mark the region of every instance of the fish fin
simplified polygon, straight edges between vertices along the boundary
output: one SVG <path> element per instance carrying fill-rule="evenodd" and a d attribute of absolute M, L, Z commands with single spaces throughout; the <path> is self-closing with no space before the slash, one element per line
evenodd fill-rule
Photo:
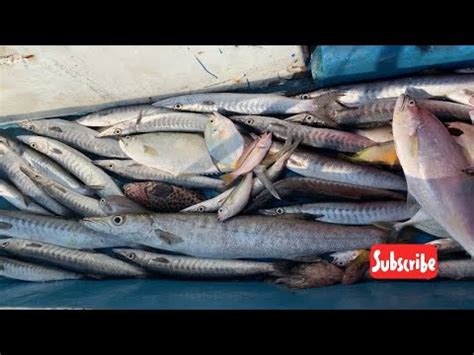
<path fill-rule="evenodd" d="M 49 130 L 60 133 L 64 132 L 63 131 L 60 127 L 52 126 L 53 127 L 49 127 Z"/>
<path fill-rule="evenodd" d="M 414 98 L 415 99 L 430 99 L 435 97 L 424 90 L 419 88 L 411 87 L 407 87 L 405 90 L 405 94 Z"/>
<path fill-rule="evenodd" d="M 278 193 L 273 184 L 267 176 L 265 172 L 265 167 L 261 165 L 259 165 L 254 168 L 254 172 L 257 177 L 262 183 L 263 185 L 272 195 L 273 196 L 279 200 L 281 200 L 281 198 Z"/>
<path fill-rule="evenodd" d="M 154 156 L 158 156 L 158 152 L 152 147 L 148 145 L 144 145 L 144 154 L 146 154 Z"/>
<path fill-rule="evenodd" d="M 184 241 L 183 239 L 176 235 L 159 229 L 155 229 L 155 234 L 157 234 L 161 240 L 165 242 L 169 245 L 171 245 L 181 243 Z"/>
<path fill-rule="evenodd" d="M 419 141 L 418 137 L 415 132 L 412 136 L 411 134 L 412 137 L 410 145 L 410 153 L 413 155 L 411 156 L 416 156 L 418 152 L 419 145 Z"/>
<path fill-rule="evenodd" d="M 413 215 L 416 214 L 421 207 L 417 201 L 412 194 L 408 191 L 407 194 L 407 207 L 408 211 L 413 213 Z"/>
<path fill-rule="evenodd" d="M 33 201 L 32 198 L 26 195 L 23 195 L 23 199 L 25 206 L 29 206 Z"/>
<path fill-rule="evenodd" d="M 235 180 L 238 176 L 233 173 L 229 173 L 222 176 L 222 179 L 226 185 L 230 185 L 231 183 L 235 181 Z"/>
<path fill-rule="evenodd" d="M 139 112 L 138 118 L 137 119 L 135 125 L 139 125 L 141 122 L 143 115 L 143 111 L 142 108 Z"/>
<path fill-rule="evenodd" d="M 315 214 L 310 216 L 314 217 L 311 219 L 316 220 L 317 220 L 322 218 L 326 216 L 323 214 Z"/>
<path fill-rule="evenodd" d="M 293 141 L 292 137 L 288 137 L 283 147 L 277 152 L 273 154 L 269 155 L 268 155 L 264 158 L 260 164 L 261 165 L 265 167 L 268 167 L 282 157 L 286 155 L 288 160 L 291 155 L 301 143 L 303 140 L 303 138 L 299 138 Z"/>
<path fill-rule="evenodd" d="M 471 167 L 468 167 L 462 170 L 462 171 L 468 175 L 474 176 L 474 166 L 469 166 Z"/>
<path fill-rule="evenodd" d="M 5 230 L 10 229 L 14 226 L 12 224 L 5 222 L 0 222 L 0 230 Z"/>
<path fill-rule="evenodd" d="M 94 190 L 101 190 L 105 188 L 105 186 L 103 185 L 87 185 L 87 188 Z"/>
<path fill-rule="evenodd" d="M 60 149 L 56 148 L 52 148 L 51 151 L 52 153 L 59 154 L 63 154 L 63 153 Z"/>

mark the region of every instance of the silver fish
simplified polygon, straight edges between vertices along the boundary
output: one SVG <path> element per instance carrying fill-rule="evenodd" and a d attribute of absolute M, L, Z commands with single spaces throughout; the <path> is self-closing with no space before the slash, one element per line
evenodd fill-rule
<path fill-rule="evenodd" d="M 92 163 L 90 159 L 79 151 L 51 138 L 36 136 L 25 136 L 21 135 L 16 138 L 27 144 L 34 149 L 48 156 L 81 180 L 88 188 L 96 190 L 98 195 L 102 197 L 112 195 L 124 195 L 112 178 L 101 169 Z"/>
<path fill-rule="evenodd" d="M 250 195 L 252 189 L 253 181 L 252 177 L 254 173 L 250 172 L 243 177 L 241 181 L 231 193 L 218 210 L 218 220 L 222 222 L 236 215 L 243 210 L 249 201 Z"/>
<path fill-rule="evenodd" d="M 8 177 L 11 182 L 26 196 L 30 197 L 42 206 L 55 213 L 55 214 L 65 216 L 70 215 L 70 211 L 52 198 L 48 194 L 42 190 L 27 176 L 21 171 L 22 166 L 27 168 L 30 166 L 9 147 L 0 142 L 0 151 L 4 155 L 0 154 L 0 168 Z"/>
<path fill-rule="evenodd" d="M 52 180 L 45 177 L 29 168 L 20 168 L 21 170 L 25 174 L 50 196 L 60 203 L 81 216 L 106 216 L 107 214 L 103 212 L 98 200 L 88 196 L 82 195 L 59 184 Z"/>
<path fill-rule="evenodd" d="M 195 94 L 179 96 L 166 99 L 155 102 L 152 106 L 161 107 L 177 110 L 200 112 L 213 112 L 249 114 L 294 114 L 314 111 L 320 106 L 316 100 L 301 100 L 273 94 L 218 93 L 206 93 L 202 94 Z"/>
<path fill-rule="evenodd" d="M 103 137 L 122 136 L 140 133 L 153 132 L 163 132 L 167 131 L 182 132 L 204 132 L 208 117 L 205 115 L 197 113 L 179 112 L 168 110 L 162 110 L 156 113 L 142 117 L 118 123 L 100 132 L 96 137 Z"/>
<path fill-rule="evenodd" d="M 397 79 L 370 82 L 357 84 L 338 86 L 330 89 L 331 91 L 343 95 L 337 100 L 344 105 L 351 106 L 356 106 L 374 100 L 379 99 L 396 98 L 405 93 L 421 99 L 437 97 L 447 98 L 453 101 L 473 106 L 474 104 L 472 91 L 474 91 L 474 74 L 456 74 L 454 75 L 442 75 L 428 76 L 408 77 Z M 304 94 L 308 98 L 316 97 L 321 94 L 318 91 Z M 328 89 L 323 89 L 326 93 Z"/>
<path fill-rule="evenodd" d="M 34 133 L 56 139 L 75 147 L 75 148 L 106 157 L 115 158 L 127 158 L 127 156 L 120 148 L 117 140 L 110 138 L 96 138 L 97 132 L 93 129 L 84 126 L 73 121 L 69 121 L 60 119 L 47 119 L 43 120 L 25 121 L 18 124 L 23 128 Z"/>
<path fill-rule="evenodd" d="M 174 277 L 197 279 L 218 279 L 250 277 L 278 273 L 278 268 L 275 263 L 269 262 L 265 262 L 238 260 L 200 258 L 150 252 L 142 250 L 132 249 L 113 249 L 114 252 L 135 263 L 158 274 Z"/>
<path fill-rule="evenodd" d="M 45 155 L 38 152 L 24 144 L 15 140 L 5 137 L 0 136 L 0 139 L 5 139 L 9 146 L 28 163 L 31 165 L 34 170 L 75 191 L 82 194 L 91 195 L 94 194 L 82 184 L 76 178 L 54 161 L 49 158 Z"/>
<path fill-rule="evenodd" d="M 163 111 L 150 105 L 132 105 L 128 106 L 116 107 L 102 110 L 89 114 L 78 119 L 75 122 L 85 126 L 96 127 L 106 127 L 130 120 L 136 120 L 141 115 L 144 117 Z"/>
<path fill-rule="evenodd" d="M 239 159 L 244 151 L 245 142 L 244 139 L 232 121 L 226 117 L 216 112 L 208 119 L 204 132 L 205 140 L 209 153 L 215 164 L 221 172 L 230 172 L 236 169 L 238 166 Z"/>
<path fill-rule="evenodd" d="M 306 177 L 312 177 L 321 179 L 377 188 L 384 189 L 403 190 L 407 190 L 405 179 L 393 173 L 380 169 L 363 165 L 355 164 L 347 161 L 300 149 L 298 149 L 289 158 L 286 166 L 289 170 Z M 274 144 L 269 152 L 276 151 L 280 145 Z"/>
<path fill-rule="evenodd" d="M 405 201 L 372 201 L 370 202 L 339 202 L 317 203 L 312 203 L 288 206 L 264 210 L 260 210 L 260 213 L 271 216 L 289 214 L 307 214 L 314 215 L 316 220 L 327 223 L 357 225 L 364 225 L 379 222 L 404 220 L 410 218 L 413 214 L 409 210 Z"/>
<path fill-rule="evenodd" d="M 354 133 L 326 128 L 320 128 L 307 126 L 267 116 L 254 116 L 244 115 L 242 116 L 231 116 L 230 118 L 234 121 L 257 130 L 260 132 L 269 131 L 279 138 L 286 138 L 302 139 L 302 144 L 313 147 L 320 148 L 331 149 L 344 152 L 357 152 L 376 143 L 365 137 L 359 136 Z"/>
<path fill-rule="evenodd" d="M 430 112 L 417 104 L 416 100 L 407 95 L 401 95 L 397 102 L 393 120 L 393 130 L 397 154 L 404 171 L 407 180 L 409 192 L 421 206 L 424 211 L 435 219 L 449 234 L 465 248 L 470 255 L 474 257 L 474 211 L 472 207 L 474 199 L 474 178 L 463 171 L 469 167 L 469 163 L 461 148 L 440 121 Z"/>
<path fill-rule="evenodd" d="M 176 176 L 164 171 L 146 166 L 138 163 L 133 160 L 95 160 L 94 164 L 119 175 L 130 179 L 147 181 L 152 180 L 173 184 L 179 186 L 193 188 L 203 188 L 217 190 L 223 190 L 226 185 L 222 180 L 205 176 L 191 175 L 181 175 Z"/>
<path fill-rule="evenodd" d="M 33 240 L 43 242 L 75 249 L 88 249 L 127 246 L 131 244 L 118 239 L 117 237 L 96 232 L 85 227 L 77 221 L 51 216 L 37 215 L 27 212 L 0 210 L 0 234 L 7 236 Z"/>
<path fill-rule="evenodd" d="M 14 238 L 0 240 L 0 250 L 3 250 L 17 257 L 30 259 L 36 262 L 42 262 L 66 269 L 72 271 L 85 274 L 113 277 L 124 277 L 137 278 L 144 277 L 148 274 L 144 269 L 98 252 L 84 251 L 66 248 L 36 241 Z"/>
<path fill-rule="evenodd" d="M 7 201 L 20 210 L 26 211 L 39 214 L 48 215 L 52 215 L 52 213 L 48 211 L 34 202 L 24 195 L 17 189 L 12 185 L 1 179 L 0 180 L 0 196 L 7 200 Z"/>
<path fill-rule="evenodd" d="M 63 270 L 53 267 L 38 265 L 31 263 L 4 257 L 0 257 L 0 276 L 24 281 L 41 282 L 53 281 L 82 279 L 84 276 L 79 274 Z"/>
<path fill-rule="evenodd" d="M 187 133 L 158 132 L 156 133 L 148 133 L 132 136 L 126 136 L 120 140 L 120 146 L 127 156 L 139 163 L 149 167 L 162 170 L 174 175 L 185 174 L 216 174 L 220 173 L 212 161 L 203 137 L 197 134 Z"/>
<path fill-rule="evenodd" d="M 91 229 L 125 238 L 132 243 L 137 243 L 161 249 L 199 257 L 220 258 L 247 258 L 252 259 L 269 258 L 295 260 L 313 260 L 320 254 L 328 252 L 367 248 L 384 240 L 387 232 L 371 226 L 343 226 L 303 220 L 297 223 L 289 218 L 261 216 L 237 216 L 223 223 L 219 222 L 214 214 L 204 214 L 184 213 L 172 214 L 162 213 L 158 214 L 133 214 L 104 217 L 90 217 L 82 219 L 82 224 Z"/>
<path fill-rule="evenodd" d="M 438 262 L 438 277 L 458 280 L 465 279 L 474 279 L 474 259 L 455 259 L 453 260 L 446 260 Z"/>

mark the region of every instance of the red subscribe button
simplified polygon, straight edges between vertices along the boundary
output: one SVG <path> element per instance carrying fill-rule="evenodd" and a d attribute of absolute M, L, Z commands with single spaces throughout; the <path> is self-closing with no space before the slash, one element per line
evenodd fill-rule
<path fill-rule="evenodd" d="M 370 260 L 370 267 L 369 271 L 372 278 L 377 279 L 431 279 L 436 277 L 438 272 L 438 263 L 436 246 L 430 245 L 406 244 L 379 244 L 371 247 Z"/>

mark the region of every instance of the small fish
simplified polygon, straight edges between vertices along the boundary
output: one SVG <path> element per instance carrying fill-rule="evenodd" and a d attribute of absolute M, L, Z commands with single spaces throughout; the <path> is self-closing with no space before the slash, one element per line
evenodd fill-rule
<path fill-rule="evenodd" d="M 224 93 L 205 93 L 203 94 L 195 94 L 179 96 L 166 99 L 155 102 L 153 106 L 185 111 L 204 112 L 212 112 L 248 114 L 295 114 L 315 111 L 320 105 L 319 100 L 301 100 L 273 94 Z"/>
<path fill-rule="evenodd" d="M 116 158 L 127 158 L 127 156 L 120 148 L 117 140 L 109 138 L 96 138 L 97 132 L 93 129 L 84 126 L 73 121 L 69 121 L 60 119 L 44 119 L 46 120 L 25 121 L 18 124 L 23 128 L 31 132 L 59 140 L 78 149 L 105 157 Z"/>
<path fill-rule="evenodd" d="M 366 225 L 378 222 L 384 222 L 404 220 L 412 217 L 413 213 L 410 212 L 405 201 L 372 201 L 368 202 L 340 202 L 312 203 L 288 206 L 258 211 L 263 214 L 273 216 L 287 214 L 301 214 L 314 216 L 316 220 L 328 223 L 338 224 L 361 225 Z"/>
<path fill-rule="evenodd" d="M 48 211 L 34 202 L 30 200 L 30 198 L 24 195 L 17 189 L 12 185 L 1 179 L 0 180 L 0 196 L 7 200 L 7 201 L 20 210 L 39 214 L 48 215 L 52 215 L 52 213 Z"/>
<path fill-rule="evenodd" d="M 245 175 L 241 181 L 232 192 L 228 197 L 222 204 L 218 211 L 218 220 L 222 222 L 236 215 L 244 209 L 247 204 L 249 200 L 252 188 L 253 182 L 252 176 L 254 175 L 250 172 Z"/>
<path fill-rule="evenodd" d="M 96 190 L 98 195 L 102 197 L 112 195 L 123 195 L 121 190 L 110 176 L 101 169 L 92 163 L 90 159 L 79 151 L 60 142 L 46 137 L 21 135 L 16 138 L 27 144 L 32 148 L 48 156 L 81 180 L 88 188 Z"/>
<path fill-rule="evenodd" d="M 146 166 L 138 163 L 133 160 L 97 160 L 92 163 L 114 173 L 133 180 L 151 180 L 180 186 L 190 188 L 203 188 L 221 191 L 226 187 L 225 183 L 220 179 L 203 176 L 189 174 L 176 176 L 164 171 Z"/>
<path fill-rule="evenodd" d="M 175 278 L 196 279 L 219 279 L 240 278 L 260 276 L 271 274 L 279 274 L 278 263 L 256 261 L 217 259 L 200 258 L 158 253 L 134 249 L 113 249 L 113 252 L 124 257 L 127 260 L 135 263 L 151 271 L 161 275 Z"/>
<path fill-rule="evenodd" d="M 205 128 L 204 135 L 208 150 L 215 164 L 221 172 L 225 173 L 235 170 L 240 157 L 244 150 L 245 141 L 240 133 L 231 120 L 224 116 L 216 112 L 214 112 L 208 120 Z"/>
<path fill-rule="evenodd" d="M 237 168 L 230 173 L 223 176 L 224 182 L 228 184 L 232 183 L 238 176 L 246 174 L 252 171 L 256 166 L 262 162 L 270 148 L 272 143 L 272 134 L 268 132 L 257 138 L 254 142 L 250 144 L 242 154 L 241 157 L 237 163 Z"/>
<path fill-rule="evenodd" d="M 136 203 L 125 196 L 115 195 L 104 197 L 99 200 L 99 205 L 104 215 L 108 216 L 118 214 L 146 213 L 149 211 L 139 204 Z"/>
<path fill-rule="evenodd" d="M 469 167 L 469 162 L 461 148 L 450 134 L 448 130 L 430 111 L 418 105 L 416 100 L 407 95 L 401 95 L 396 104 L 393 120 L 393 131 L 397 153 L 408 183 L 408 192 L 421 206 L 424 211 L 431 216 L 472 256 L 474 256 L 474 210 L 472 206 L 474 199 L 474 178 L 463 171 Z"/>
<path fill-rule="evenodd" d="M 163 109 L 154 109 L 159 112 L 145 116 L 139 116 L 139 118 L 124 121 L 107 128 L 99 133 L 96 137 L 112 137 L 123 136 L 140 133 L 173 131 L 176 132 L 204 132 L 208 120 L 208 116 L 199 113 L 179 112 Z"/>
<path fill-rule="evenodd" d="M 0 276 L 23 281 L 40 282 L 81 279 L 85 277 L 80 274 L 59 269 L 54 267 L 39 265 L 28 262 L 26 262 L 0 256 Z"/>
<path fill-rule="evenodd" d="M 141 205 L 153 211 L 160 212 L 178 212 L 181 210 L 194 204 L 202 202 L 204 200 L 204 196 L 197 192 L 184 188 L 164 183 L 151 181 L 149 182 L 138 182 L 126 184 L 124 186 L 124 191 L 126 196 Z"/>
<path fill-rule="evenodd" d="M 120 146 L 127 156 L 132 159 L 141 164 L 151 168 L 159 169 L 173 175 L 188 174 L 205 175 L 216 174 L 220 173 L 218 169 L 213 162 L 207 148 L 204 138 L 198 134 L 192 133 L 156 132 L 129 136 L 120 139 Z"/>
<path fill-rule="evenodd" d="M 40 242 L 14 238 L 11 238 L 0 241 L 0 250 L 6 251 L 14 256 L 48 264 L 71 271 L 85 274 L 112 277 L 118 277 L 139 278 L 146 277 L 148 273 L 143 269 L 135 265 L 127 263 L 104 254 L 96 252 L 77 250 Z"/>
<path fill-rule="evenodd" d="M 161 112 L 161 110 L 150 105 L 133 105 L 129 106 L 117 107 L 102 110 L 83 116 L 75 121 L 75 122 L 85 126 L 96 127 L 105 127 L 112 126 L 121 122 L 132 120 L 136 120 L 140 115 L 144 117 Z"/>
<path fill-rule="evenodd" d="M 280 259 L 300 261 L 314 261 L 319 255 L 324 253 L 358 249 L 369 249 L 372 245 L 384 242 L 389 235 L 386 231 L 370 226 L 344 226 L 312 221 L 302 220 L 297 223 L 292 219 L 253 215 L 240 215 L 220 223 L 215 214 L 203 213 L 155 213 L 153 214 L 130 214 L 105 217 L 89 217 L 82 219 L 81 224 L 94 231 L 111 234 L 129 243 L 146 245 L 151 247 L 183 254 L 200 257 L 226 259 Z"/>

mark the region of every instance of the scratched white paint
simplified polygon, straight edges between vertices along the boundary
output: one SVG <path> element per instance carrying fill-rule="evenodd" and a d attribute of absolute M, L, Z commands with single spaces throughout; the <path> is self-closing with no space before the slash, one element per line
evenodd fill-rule
<path fill-rule="evenodd" d="M 271 81 L 289 79 L 295 74 L 306 70 L 305 62 L 306 56 L 304 47 L 298 46 L 2 46 L 0 50 L 0 124 L 27 118 L 37 118 L 85 113 L 111 106 L 136 103 L 145 103 L 168 96 L 199 91 L 222 91 L 251 86 L 265 86 Z"/>

